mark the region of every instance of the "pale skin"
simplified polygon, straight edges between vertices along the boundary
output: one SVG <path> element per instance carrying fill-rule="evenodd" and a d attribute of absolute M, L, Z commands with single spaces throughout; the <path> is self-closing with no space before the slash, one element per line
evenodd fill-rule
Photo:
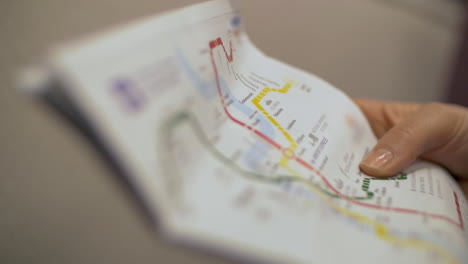
<path fill-rule="evenodd" d="M 369 175 L 377 177 L 390 177 L 401 171 L 418 158 L 428 160 L 439 164 L 449 170 L 456 178 L 468 198 L 468 109 L 460 106 L 440 103 L 419 104 L 415 103 L 386 102 L 373 100 L 357 99 L 355 101 L 366 116 L 375 134 L 379 139 L 378 143 L 363 160 L 360 165 L 361 170 Z"/>

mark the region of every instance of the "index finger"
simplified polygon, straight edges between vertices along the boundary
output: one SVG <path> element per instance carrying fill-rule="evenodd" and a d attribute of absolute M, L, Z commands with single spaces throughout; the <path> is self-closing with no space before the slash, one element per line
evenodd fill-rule
<path fill-rule="evenodd" d="M 417 103 L 393 102 L 387 102 L 375 100 L 365 99 L 353 99 L 354 101 L 360 108 L 368 120 L 370 124 L 373 131 L 378 138 L 382 137 L 384 134 L 394 126 L 410 115 L 421 109 L 422 105 Z"/>

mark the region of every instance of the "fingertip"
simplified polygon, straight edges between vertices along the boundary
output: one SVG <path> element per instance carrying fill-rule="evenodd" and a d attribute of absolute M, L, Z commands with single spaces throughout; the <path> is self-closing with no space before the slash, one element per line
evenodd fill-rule
<path fill-rule="evenodd" d="M 383 178 L 390 177 L 394 175 L 394 174 L 388 172 L 388 171 L 368 165 L 368 164 L 361 162 L 361 164 L 359 166 L 362 172 L 363 172 L 367 175 L 372 177 Z"/>
<path fill-rule="evenodd" d="M 392 162 L 394 161 L 394 156 L 393 152 L 385 148 L 379 148 L 372 151 L 361 161 L 360 166 L 361 170 L 367 174 L 371 176 L 378 177 L 389 177 L 394 175 L 395 173 L 393 170 Z"/>

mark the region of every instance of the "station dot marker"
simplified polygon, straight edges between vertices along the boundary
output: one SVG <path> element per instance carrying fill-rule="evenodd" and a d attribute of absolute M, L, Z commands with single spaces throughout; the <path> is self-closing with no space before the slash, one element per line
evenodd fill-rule
<path fill-rule="evenodd" d="M 295 156 L 294 151 L 289 148 L 284 148 L 282 152 L 284 156 L 285 157 L 289 159 L 291 159 L 295 158 Z"/>

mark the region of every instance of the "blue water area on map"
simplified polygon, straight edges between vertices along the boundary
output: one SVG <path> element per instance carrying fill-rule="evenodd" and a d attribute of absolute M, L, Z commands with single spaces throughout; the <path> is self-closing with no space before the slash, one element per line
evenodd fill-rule
<path fill-rule="evenodd" d="M 202 96 L 206 99 L 213 99 L 213 97 L 217 96 L 217 85 L 216 80 L 212 80 L 208 81 L 203 79 L 191 66 L 184 54 L 178 49 L 176 49 L 176 56 L 180 63 L 184 71 L 192 82 L 197 88 Z M 264 156 L 271 148 L 271 146 L 259 138 L 247 151 L 243 156 L 243 161 L 250 169 L 257 169 L 260 161 L 264 158 Z M 243 114 L 248 117 L 252 115 L 255 111 L 255 110 L 241 103 L 231 92 L 231 90 L 223 78 L 219 76 L 220 87 L 223 93 L 233 100 L 231 106 Z M 263 116 L 257 114 L 259 131 L 270 138 L 274 138 L 275 134 L 274 126 Z"/>
<path fill-rule="evenodd" d="M 241 23 L 241 17 L 237 15 L 235 16 L 231 19 L 231 25 L 234 27 L 239 27 Z"/>

